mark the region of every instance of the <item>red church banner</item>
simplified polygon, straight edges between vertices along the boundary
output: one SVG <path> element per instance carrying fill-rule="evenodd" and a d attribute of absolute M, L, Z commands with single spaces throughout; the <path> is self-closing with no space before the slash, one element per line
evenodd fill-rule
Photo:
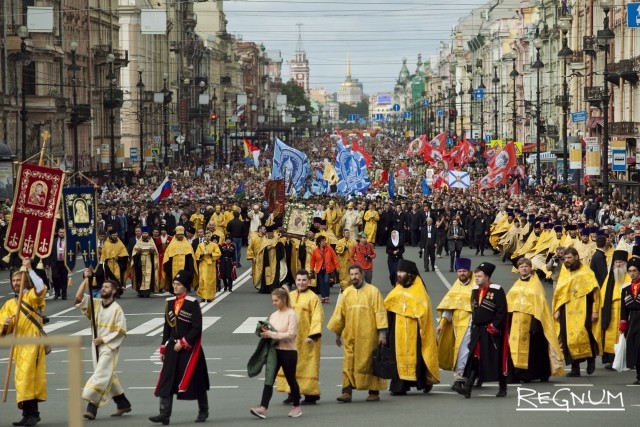
<path fill-rule="evenodd" d="M 32 258 L 36 256 L 43 258 L 48 256 L 51 251 L 51 243 L 55 229 L 56 220 L 55 215 L 58 209 L 64 178 L 64 172 L 59 169 L 50 168 L 27 163 L 23 163 L 20 168 L 12 210 L 12 214 L 9 229 L 6 235 L 5 248 L 10 252 L 20 251 L 19 256 Z"/>

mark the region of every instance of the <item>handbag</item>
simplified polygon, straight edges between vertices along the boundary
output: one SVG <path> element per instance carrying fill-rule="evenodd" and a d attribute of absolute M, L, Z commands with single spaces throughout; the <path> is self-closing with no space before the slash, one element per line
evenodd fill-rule
<path fill-rule="evenodd" d="M 392 379 L 396 374 L 397 368 L 395 356 L 395 349 L 385 346 L 378 346 L 374 351 L 373 355 L 372 374 L 377 377 L 385 379 Z"/>
<path fill-rule="evenodd" d="M 623 371 L 628 370 L 626 360 L 626 338 L 623 333 L 621 333 L 618 341 L 614 346 L 614 351 L 615 355 L 614 360 L 612 364 L 612 368 L 619 372 Z"/>

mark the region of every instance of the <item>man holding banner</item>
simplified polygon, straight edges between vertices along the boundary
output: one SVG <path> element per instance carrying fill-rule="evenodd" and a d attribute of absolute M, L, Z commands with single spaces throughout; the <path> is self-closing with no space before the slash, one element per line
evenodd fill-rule
<path fill-rule="evenodd" d="M 18 298 L 21 287 L 22 272 L 18 271 L 14 272 L 11 277 L 11 284 L 16 297 L 7 301 L 0 310 L 0 317 L 1 327 L 0 338 L 13 333 L 20 337 L 38 337 L 43 334 L 42 323 L 47 289 L 42 278 L 32 268 L 30 258 L 24 258 L 22 264 L 28 273 L 28 279 L 26 279 L 21 301 L 21 312 L 16 325 L 16 316 L 18 312 Z M 19 421 L 13 422 L 13 426 L 34 426 L 41 420 L 37 403 L 46 401 L 47 397 L 45 347 L 33 345 L 15 346 L 13 354 L 13 359 L 16 365 L 15 374 L 15 385 L 17 406 L 22 410 L 23 418 Z"/>

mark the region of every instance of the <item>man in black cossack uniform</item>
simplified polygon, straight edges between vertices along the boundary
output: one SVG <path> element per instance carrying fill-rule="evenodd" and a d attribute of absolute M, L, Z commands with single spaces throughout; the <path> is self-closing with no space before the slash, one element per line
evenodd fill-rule
<path fill-rule="evenodd" d="M 467 380 L 465 386 L 457 390 L 467 398 L 471 397 L 471 391 L 476 379 L 481 383 L 499 381 L 499 390 L 496 397 L 505 397 L 507 393 L 507 362 L 508 348 L 507 305 L 505 291 L 498 285 L 490 283 L 490 278 L 496 266 L 486 262 L 479 265 L 474 272 L 475 284 L 472 289 L 472 318 L 469 349 L 469 358 L 465 368 L 464 375 Z"/>
<path fill-rule="evenodd" d="M 180 400 L 198 400 L 198 415 L 195 422 L 205 422 L 208 417 L 208 403 L 207 392 L 210 386 L 206 361 L 201 345 L 202 323 L 202 312 L 196 298 L 188 295 L 192 278 L 192 273 L 186 270 L 180 270 L 173 280 L 173 288 L 175 296 L 167 298 L 166 302 L 164 330 L 160 352 L 163 365 L 154 394 L 160 398 L 160 415 L 150 417 L 149 421 L 169 425 L 174 395 Z"/>

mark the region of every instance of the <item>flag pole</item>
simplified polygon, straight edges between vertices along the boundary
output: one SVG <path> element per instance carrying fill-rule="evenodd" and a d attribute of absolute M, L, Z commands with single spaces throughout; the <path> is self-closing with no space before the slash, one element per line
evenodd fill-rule
<path fill-rule="evenodd" d="M 12 334 L 14 338 L 18 336 L 17 335 L 22 304 L 24 287 L 26 282 L 27 274 L 27 270 L 23 263 L 20 269 L 21 273 L 20 285 L 16 308 L 16 313 L 14 317 Z M 11 345 L 8 359 L 3 392 L 3 397 L 2 401 L 6 402 L 8 394 L 9 385 L 12 368 L 14 354 L 15 352 L 15 345 Z M 44 155 L 47 143 L 50 138 L 49 132 L 45 130 L 41 135 L 43 142 L 39 159 L 39 166 L 43 166 L 44 160 Z M 20 247 L 18 252 L 22 252 L 22 247 Z"/>

